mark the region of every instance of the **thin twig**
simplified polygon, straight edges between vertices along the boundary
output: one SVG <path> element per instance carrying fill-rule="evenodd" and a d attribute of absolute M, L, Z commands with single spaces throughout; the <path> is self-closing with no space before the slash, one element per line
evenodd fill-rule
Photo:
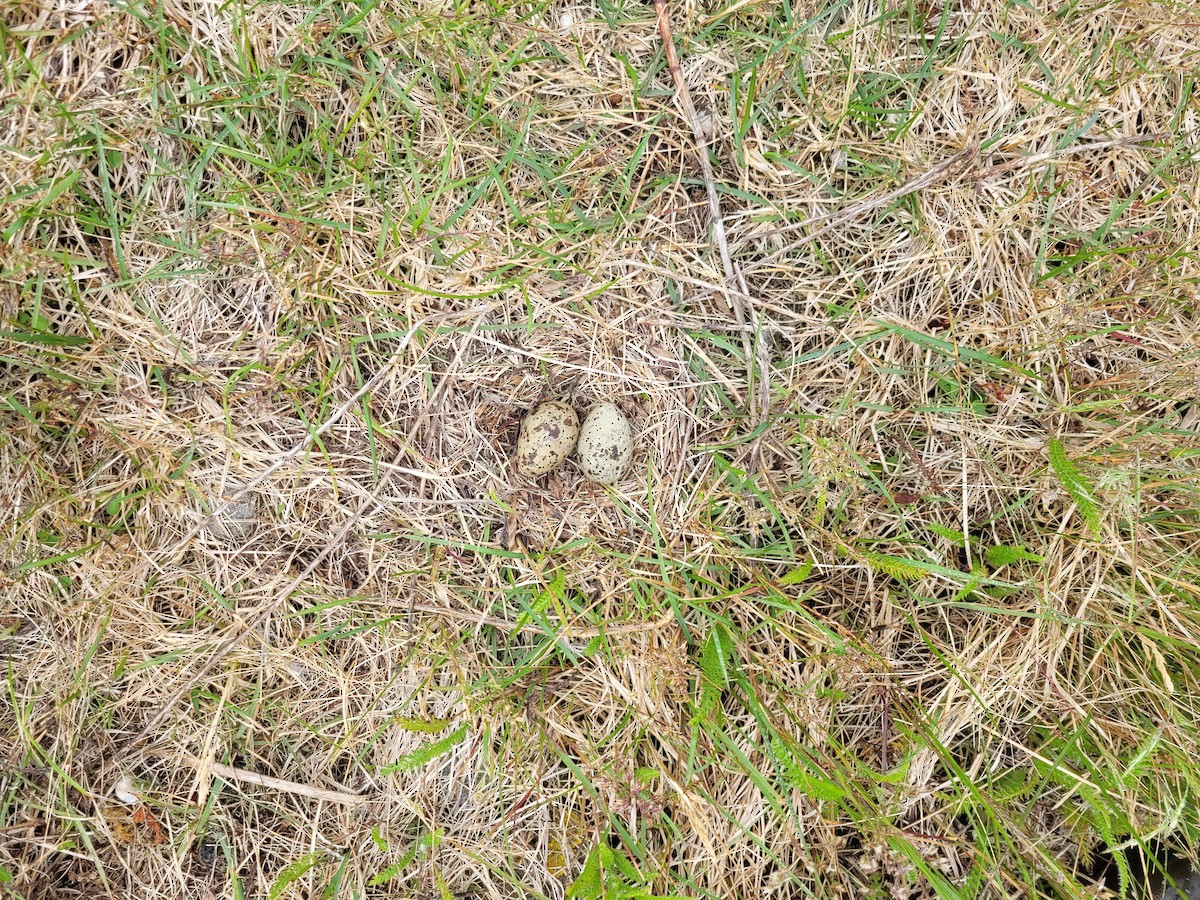
<path fill-rule="evenodd" d="M 944 494 L 944 489 L 937 477 L 928 467 L 920 455 L 909 440 L 902 434 L 896 433 L 895 438 L 911 461 L 917 466 L 926 480 L 931 495 L 940 496 Z"/>
<path fill-rule="evenodd" d="M 803 239 L 808 242 L 814 241 L 836 227 L 892 202 L 908 194 L 964 171 L 966 167 L 978 154 L 978 146 L 972 145 L 932 168 L 916 176 L 898 188 L 876 196 L 865 198 L 839 210 L 812 216 L 802 221 L 753 235 L 756 240 L 805 229 L 819 223 L 827 223 Z M 1146 134 L 1111 140 L 1074 145 L 1059 150 L 1025 157 L 982 169 L 974 177 L 978 184 L 999 176 L 1014 169 L 1049 161 L 1065 156 L 1118 147 L 1152 142 L 1163 139 L 1163 134 Z M 747 267 L 750 272 L 771 263 L 794 248 L 787 247 Z"/>
<path fill-rule="evenodd" d="M 714 172 L 708 156 L 707 141 L 699 124 L 698 117 L 678 60 L 666 0 L 655 0 L 658 30 L 663 43 L 669 72 L 676 87 L 684 117 L 691 130 L 705 185 L 713 228 L 714 239 L 720 255 L 724 278 L 724 290 L 739 325 L 754 324 L 753 299 L 743 290 L 739 290 L 737 274 L 729 249 Z M 753 347 L 754 341 L 749 332 L 744 332 L 742 338 L 748 372 L 748 386 L 753 385 L 753 371 L 755 360 Z"/>
<path fill-rule="evenodd" d="M 367 796 L 323 789 L 214 762 L 206 763 L 193 757 L 189 757 L 189 762 L 202 772 L 206 770 L 212 774 L 227 781 L 240 781 L 254 784 L 270 789 L 307 797 L 331 803 L 355 805 L 369 800 Z"/>
<path fill-rule="evenodd" d="M 1023 157 L 985 168 L 976 176 L 979 183 L 995 178 L 1012 170 L 1054 160 L 1062 157 L 1118 147 L 1155 142 L 1165 139 L 1166 135 L 1155 133 L 1153 134 L 1137 135 L 1104 141 L 1076 144 L 1061 149 Z"/>
<path fill-rule="evenodd" d="M 838 226 L 961 171 L 977 155 L 978 147 L 971 146 L 915 177 L 896 189 L 852 203 L 843 209 L 810 217 L 800 222 L 755 234 L 753 238 L 758 239 L 802 230 L 820 222 L 828 223 L 816 231 L 804 237 L 804 241 L 812 242 Z M 751 271 L 770 264 L 795 248 L 790 245 L 747 267 Z"/>

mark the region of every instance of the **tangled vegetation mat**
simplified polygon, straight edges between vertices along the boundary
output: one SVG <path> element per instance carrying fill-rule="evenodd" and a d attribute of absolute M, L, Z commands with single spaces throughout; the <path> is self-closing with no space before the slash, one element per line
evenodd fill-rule
<path fill-rule="evenodd" d="M 1078 898 L 1133 894 L 1172 852 L 1196 852 L 1200 676 L 1197 299 L 1200 19 L 1191 3 L 1142 0 L 733 0 L 721 3 L 340 2 L 0 0 L 0 896 L 196 898 Z M 612 486 L 585 481 L 574 457 L 540 477 L 520 475 L 512 459 L 523 416 L 551 398 L 581 411 L 612 401 L 634 428 L 631 463 Z"/>

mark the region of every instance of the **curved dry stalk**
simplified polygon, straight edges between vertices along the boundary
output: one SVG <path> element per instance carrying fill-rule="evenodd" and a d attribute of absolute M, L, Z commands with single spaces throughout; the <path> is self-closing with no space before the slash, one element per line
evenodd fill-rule
<path fill-rule="evenodd" d="M 676 87 L 685 120 L 691 130 L 705 186 L 713 229 L 713 236 L 720 256 L 724 278 L 723 291 L 733 311 L 739 326 L 751 326 L 756 332 L 756 318 L 752 299 L 732 260 L 728 244 L 715 176 L 707 150 L 707 143 L 680 66 L 672 32 L 666 0 L 655 0 L 657 23 L 667 60 L 668 69 Z M 749 328 L 742 331 L 742 342 L 746 360 L 748 385 L 753 387 L 756 337 L 752 337 Z"/>

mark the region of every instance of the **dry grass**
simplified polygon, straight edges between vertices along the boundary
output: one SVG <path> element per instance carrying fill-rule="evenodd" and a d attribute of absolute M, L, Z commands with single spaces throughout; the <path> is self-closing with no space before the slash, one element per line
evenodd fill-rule
<path fill-rule="evenodd" d="M 727 291 L 690 127 L 679 115 L 651 5 L 133 3 L 3 0 L 0 142 L 0 660 L 0 891 L 16 897 L 814 897 L 1097 897 L 1097 853 L 1190 851 L 1200 834 L 1193 758 L 1200 741 L 1200 534 L 1197 530 L 1200 49 L 1195 10 L 1171 2 L 833 2 L 672 7 L 672 28 L 714 169 L 738 283 Z M 530 482 L 509 464 L 522 413 L 544 396 L 619 403 L 639 430 L 634 468 L 612 490 L 583 483 L 572 466 Z M 752 334 L 736 324 L 739 299 L 754 318 Z"/>

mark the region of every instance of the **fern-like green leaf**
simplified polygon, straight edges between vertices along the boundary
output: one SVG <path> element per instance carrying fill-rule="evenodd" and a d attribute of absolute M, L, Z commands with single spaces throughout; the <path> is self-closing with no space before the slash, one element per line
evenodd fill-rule
<path fill-rule="evenodd" d="M 790 586 L 802 583 L 809 577 L 814 566 L 814 560 L 810 559 L 800 566 L 789 571 L 780 578 L 778 584 L 782 587 Z"/>
<path fill-rule="evenodd" d="M 701 679 L 697 711 L 702 722 L 718 727 L 723 723 L 722 692 L 705 679 Z"/>
<path fill-rule="evenodd" d="M 812 799 L 834 802 L 841 800 L 846 796 L 846 792 L 833 781 L 821 774 L 814 773 L 794 756 L 782 741 L 775 737 L 768 745 L 768 753 L 780 768 L 789 787 L 800 791 Z"/>
<path fill-rule="evenodd" d="M 1100 529 L 1099 512 L 1095 499 L 1094 488 L 1085 476 L 1067 455 L 1062 442 L 1052 438 L 1048 443 L 1048 454 L 1050 465 L 1060 482 L 1071 497 L 1093 536 L 1099 538 Z"/>
<path fill-rule="evenodd" d="M 952 602 L 957 602 L 971 599 L 984 580 L 982 573 L 975 574 L 955 592 Z"/>
<path fill-rule="evenodd" d="M 603 894 L 603 889 L 600 854 L 600 847 L 596 846 L 590 851 L 586 859 L 584 866 L 576 880 L 568 887 L 567 896 L 573 900 L 599 900 Z"/>
<path fill-rule="evenodd" d="M 446 753 L 466 737 L 468 726 L 464 722 L 459 728 L 445 738 L 419 748 L 401 757 L 394 763 L 382 769 L 384 775 L 402 771 L 409 771 L 423 767 L 436 758 Z"/>
<path fill-rule="evenodd" d="M 711 629 L 701 651 L 699 662 L 702 676 L 698 685 L 698 712 L 702 720 L 710 724 L 719 724 L 723 719 L 722 694 L 729 685 L 733 671 L 737 663 L 736 650 L 728 628 L 716 622 Z"/>
<path fill-rule="evenodd" d="M 718 623 L 712 627 L 702 650 L 699 663 L 706 680 L 718 690 L 723 690 L 729 685 L 731 668 L 736 664 L 736 654 L 731 636 L 726 628 Z"/>
<path fill-rule="evenodd" d="M 279 874 L 268 891 L 268 900 L 277 900 L 287 890 L 290 885 L 302 877 L 325 858 L 321 852 L 315 852 L 306 855 L 286 866 Z"/>
<path fill-rule="evenodd" d="M 1023 547 L 1007 545 L 996 545 L 988 549 L 985 554 L 986 560 L 991 567 L 998 568 L 1008 564 L 1025 561 L 1040 562 L 1045 558 Z"/>
<path fill-rule="evenodd" d="M 966 537 L 963 532 L 944 526 L 936 522 L 931 521 L 925 523 L 925 526 L 941 537 L 957 546 L 966 546 Z"/>
<path fill-rule="evenodd" d="M 368 883 L 370 887 L 376 887 L 391 880 L 404 872 L 420 854 L 437 846 L 441 836 L 441 830 L 436 830 L 420 836 L 404 853 L 399 860 L 376 874 Z"/>
<path fill-rule="evenodd" d="M 439 892 L 440 900 L 456 900 L 456 896 L 447 884 L 440 871 L 435 870 L 434 874 L 435 878 L 435 883 Z"/>
<path fill-rule="evenodd" d="M 452 719 L 422 719 L 403 716 L 396 716 L 393 720 L 395 724 L 408 731 L 430 734 L 440 733 L 450 726 Z"/>
<path fill-rule="evenodd" d="M 869 551 L 863 553 L 863 558 L 872 568 L 900 581 L 918 579 L 928 574 L 927 569 L 909 560 Z"/>

